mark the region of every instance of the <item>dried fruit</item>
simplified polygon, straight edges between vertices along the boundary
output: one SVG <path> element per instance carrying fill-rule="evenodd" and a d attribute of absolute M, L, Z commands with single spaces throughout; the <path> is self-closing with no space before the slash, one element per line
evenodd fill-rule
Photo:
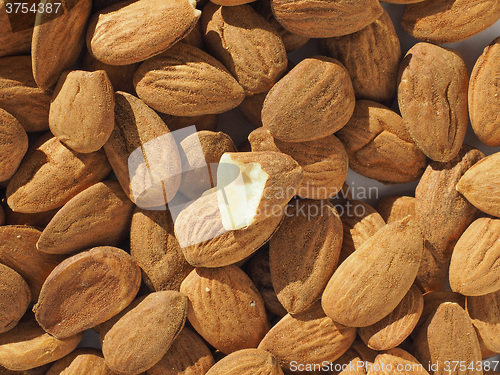
<path fill-rule="evenodd" d="M 0 132 L 2 135 L 2 141 L 0 144 L 0 153 L 1 157 L 0 162 L 0 181 L 6 181 L 10 179 L 17 170 L 28 148 L 28 138 L 26 132 L 18 121 L 6 111 L 0 108 Z"/>
<path fill-rule="evenodd" d="M 480 296 L 467 296 L 466 301 L 467 311 L 478 334 L 478 337 L 488 350 L 496 353 L 500 352 L 500 290 L 492 293 Z"/>
<path fill-rule="evenodd" d="M 14 270 L 0 263 L 0 306 L 2 313 L 0 317 L 0 333 L 6 332 L 15 327 L 26 311 L 31 300 L 31 294 L 28 286 L 24 279 Z"/>

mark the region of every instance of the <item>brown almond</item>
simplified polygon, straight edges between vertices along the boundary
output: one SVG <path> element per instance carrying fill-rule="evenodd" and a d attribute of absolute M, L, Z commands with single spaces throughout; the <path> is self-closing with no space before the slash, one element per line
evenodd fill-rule
<path fill-rule="evenodd" d="M 114 90 L 104 70 L 99 70 L 94 72 L 74 71 L 63 73 L 59 79 L 55 88 L 49 112 L 49 125 L 53 135 L 76 152 L 87 153 L 99 150 L 107 141 L 114 127 Z"/>
<path fill-rule="evenodd" d="M 405 183 L 417 180 L 423 172 L 427 161 L 426 157 L 415 144 L 406 129 L 403 120 L 399 115 L 383 105 L 367 100 L 361 100 L 356 102 L 353 115 L 344 127 L 339 130 L 336 134 L 344 145 L 349 158 L 349 166 L 356 172 L 366 177 L 373 178 L 384 183 Z"/>
<path fill-rule="evenodd" d="M 169 211 L 160 211 L 146 210 L 136 207 L 132 217 L 130 236 L 130 247 L 132 256 L 141 268 L 143 281 L 152 291 L 171 290 L 179 290 L 181 284 L 185 277 L 192 271 L 193 267 L 188 264 L 183 254 L 179 243 L 174 234 L 174 224 L 170 215 Z"/>
<path fill-rule="evenodd" d="M 454 247 L 449 273 L 450 285 L 453 291 L 469 296 L 479 296 L 492 293 L 500 290 L 500 274 L 496 266 L 500 258 L 500 219 L 496 219 L 484 217 L 476 220 L 466 229 Z"/>
<path fill-rule="evenodd" d="M 370 326 L 359 328 L 359 334 L 365 344 L 372 349 L 381 351 L 395 348 L 403 342 L 411 333 L 418 322 L 423 310 L 424 302 L 422 294 L 416 286 L 412 286 L 406 295 L 391 313 L 378 322 Z"/>
<path fill-rule="evenodd" d="M 47 375 L 67 375 L 76 374 L 99 375 L 113 375 L 113 373 L 106 364 L 101 351 L 93 348 L 78 348 L 70 354 L 54 363 L 46 374 Z"/>
<path fill-rule="evenodd" d="M 442 262 L 437 259 L 431 251 L 426 240 L 424 243 L 424 250 L 422 260 L 416 277 L 415 284 L 424 292 L 438 291 L 443 287 L 447 279 L 450 261 L 449 260 Z"/>
<path fill-rule="evenodd" d="M 428 0 L 405 6 L 401 22 L 402 27 L 413 37 L 420 40 L 440 44 L 455 43 L 469 38 L 479 33 L 494 24 L 500 17 L 500 4 L 495 0 Z"/>
<path fill-rule="evenodd" d="M 486 157 L 467 170 L 457 183 L 456 187 L 457 191 L 463 195 L 468 201 L 480 210 L 492 216 L 500 217 L 500 170 L 498 166 L 500 162 L 500 151 Z"/>
<path fill-rule="evenodd" d="M 21 166 L 10 180 L 6 190 L 7 203 L 13 211 L 29 213 L 48 211 L 62 206 L 79 193 L 107 176 L 111 169 L 105 154 L 102 150 L 93 153 L 81 154 L 72 151 L 49 133 L 43 136 L 32 145 L 28 151 Z"/>
<path fill-rule="evenodd" d="M 322 297 L 322 304 L 326 314 L 334 320 L 348 326 L 357 327 L 363 327 L 371 325 L 382 319 L 394 310 L 408 292 L 416 276 L 423 252 L 423 236 L 416 222 L 411 216 L 404 219 L 387 225 L 372 236 L 357 250 L 346 259 L 337 269 L 328 283 Z"/>
<path fill-rule="evenodd" d="M 207 373 L 207 375 L 252 375 L 258 373 L 273 375 L 283 375 L 283 372 L 275 357 L 268 352 L 260 349 L 244 349 L 232 353 L 215 364 Z"/>
<path fill-rule="evenodd" d="M 237 107 L 245 97 L 244 90 L 223 65 L 209 54 L 195 47 L 185 43 L 177 43 L 159 56 L 152 57 L 140 65 L 134 76 L 134 85 L 138 95 L 143 101 L 155 110 L 175 116 L 194 116 L 223 113 Z"/>
<path fill-rule="evenodd" d="M 65 204 L 52 219 L 42 233 L 36 247 L 41 251 L 53 254 L 67 254 L 97 246 L 109 245 L 116 246 L 128 235 L 132 213 L 134 205 L 125 194 L 117 181 L 103 181 L 95 184 L 78 194 Z"/>
<path fill-rule="evenodd" d="M 176 291 L 160 291 L 148 295 L 136 306 L 119 319 L 104 335 L 102 350 L 106 363 L 113 372 L 124 374 L 138 374 L 154 366 L 167 352 L 184 325 L 186 318 L 188 302 L 187 297 Z"/>
<path fill-rule="evenodd" d="M 33 29 L 33 24 L 21 22 L 15 24 L 11 23 L 5 4 L 4 0 L 0 1 L 0 57 L 15 55 L 22 55 L 30 53 L 31 44 Z"/>
<path fill-rule="evenodd" d="M 309 308 L 318 300 L 337 266 L 342 242 L 342 223 L 333 205 L 326 201 L 304 200 L 293 199 L 288 206 L 282 224 L 270 240 L 269 249 L 269 258 L 272 283 L 278 299 L 288 312 L 292 314 L 297 314 Z"/>
<path fill-rule="evenodd" d="M 0 162 L 0 181 L 6 181 L 10 179 L 17 170 L 28 148 L 28 138 L 24 129 L 16 119 L 6 111 L 0 108 L 0 132 L 2 135 L 2 142 L 0 145 L 0 153 L 1 157 Z"/>
<path fill-rule="evenodd" d="M 205 375 L 210 368 L 215 364 L 214 359 L 210 350 L 205 343 L 197 334 L 185 326 L 176 338 L 167 352 L 160 361 L 147 371 L 147 375 L 178 375 L 182 374 L 191 375 Z"/>
<path fill-rule="evenodd" d="M 76 62 L 85 42 L 85 31 L 92 6 L 92 0 L 67 0 L 61 1 L 60 8 L 51 13 L 47 12 L 37 12 L 31 47 L 32 62 L 34 79 L 39 87 L 46 89 L 54 86 L 57 82 L 62 72 L 70 68 Z M 43 3 L 48 4 L 48 0 Z"/>
<path fill-rule="evenodd" d="M 0 227 L 0 262 L 18 272 L 28 284 L 31 294 L 32 301 L 36 302 L 43 284 L 46 279 L 51 272 L 58 264 L 64 260 L 64 256 L 43 253 L 37 250 L 36 244 L 41 234 L 40 230 L 27 226 L 8 225 Z"/>
<path fill-rule="evenodd" d="M 351 348 L 329 366 L 334 369 L 329 373 L 332 375 L 366 375 L 365 365 L 358 353 Z"/>
<path fill-rule="evenodd" d="M 165 123 L 171 131 L 177 130 L 191 126 L 195 126 L 197 131 L 203 131 L 203 130 L 215 132 L 217 128 L 218 124 L 218 114 L 212 114 L 197 116 L 175 116 L 169 115 L 162 113 L 158 113 L 160 117 Z"/>
<path fill-rule="evenodd" d="M 318 56 L 318 57 L 304 59 L 287 74 L 271 89 L 266 97 L 262 111 L 262 121 L 264 126 L 274 138 L 289 142 L 303 142 L 325 137 L 334 133 L 345 125 L 354 111 L 355 101 L 353 86 L 347 70 L 339 61 L 330 58 Z"/>
<path fill-rule="evenodd" d="M 427 319 L 435 313 L 438 307 L 442 304 L 446 302 L 451 302 L 455 303 L 459 305 L 465 309 L 465 296 L 450 291 L 440 290 L 428 292 L 423 295 L 424 301 L 424 307 L 418 323 L 416 327 L 414 332 L 418 332 L 420 327 L 425 323 Z"/>
<path fill-rule="evenodd" d="M 354 33 L 340 37 L 323 39 L 322 44 L 328 55 L 342 62 L 348 71 L 351 77 L 355 94 L 357 99 L 367 99 L 388 105 L 392 101 L 396 94 L 397 79 L 401 54 L 400 42 L 389 14 L 384 10 L 379 18 L 364 28 Z M 377 42 L 377 48 L 373 48 L 373 41 Z"/>
<path fill-rule="evenodd" d="M 50 221 L 60 208 L 38 213 L 21 213 L 12 211 L 8 205 L 5 198 L 1 202 L 5 215 L 5 225 L 24 225 L 36 228 L 42 230 Z"/>
<path fill-rule="evenodd" d="M 387 352 L 379 354 L 376 358 L 372 368 L 369 367 L 368 375 L 429 375 L 429 374 L 425 366 L 409 353 L 402 349 L 398 348 L 394 348 L 387 351 Z"/>
<path fill-rule="evenodd" d="M 303 178 L 297 194 L 303 198 L 318 199 L 327 199 L 333 197 L 340 191 L 347 176 L 348 168 L 348 156 L 342 143 L 334 134 L 313 141 L 299 142 L 285 142 L 273 138 L 268 130 L 262 127 L 253 131 L 248 137 L 250 143 L 253 151 L 275 151 L 284 153 L 292 157 L 303 169 Z"/>
<path fill-rule="evenodd" d="M 50 102 L 52 96 L 51 92 L 38 87 L 33 77 L 31 61 L 31 56 L 13 56 L 0 58 L 0 107 L 8 112 L 16 118 L 27 132 L 35 132 L 48 130 L 49 126 L 48 122 Z"/>
<path fill-rule="evenodd" d="M 424 154 L 432 160 L 443 162 L 449 161 L 457 155 L 464 140 L 468 122 L 467 101 L 468 79 L 468 71 L 462 58 L 455 51 L 427 43 L 418 43 L 410 49 L 401 63 L 398 87 L 398 98 L 399 106 L 407 131 Z"/>
<path fill-rule="evenodd" d="M 264 18 L 248 5 L 224 7 L 209 2 L 203 9 L 202 20 L 202 27 L 204 34 L 204 39 L 211 54 L 226 66 L 243 88 L 251 95 L 268 91 L 278 80 L 287 68 L 287 59 L 285 47 L 277 32 Z"/>
<path fill-rule="evenodd" d="M 362 29 L 374 21 L 381 15 L 383 10 L 379 2 L 370 0 L 342 1 L 294 0 L 272 0 L 272 4 L 273 12 L 277 20 L 282 24 L 284 28 L 297 34 L 315 38 L 321 38 L 332 37 L 350 34 Z"/>
<path fill-rule="evenodd" d="M 93 56 L 104 63 L 112 65 L 128 65 L 145 60 L 164 51 L 187 35 L 194 27 L 201 13 L 196 7 L 196 2 L 189 0 L 169 0 L 165 1 L 155 0 L 142 0 L 138 1 L 121 1 L 97 12 L 91 17 L 87 31 L 87 47 Z M 176 22 L 172 22 L 175 18 Z"/>
<path fill-rule="evenodd" d="M 475 218 L 478 212 L 476 208 L 467 201 L 456 189 L 457 184 L 464 174 L 484 156 L 482 152 L 469 146 L 464 146 L 455 158 L 446 163 L 432 162 L 428 165 L 415 190 L 415 217 L 421 228 L 425 238 L 425 247 L 442 263 L 447 262 L 450 258 L 456 242 L 464 231 Z"/>
<path fill-rule="evenodd" d="M 141 277 L 139 268 L 128 254 L 119 249 L 111 247 L 97 247 L 70 257 L 57 266 L 47 278 L 43 286 L 37 303 L 33 308 L 37 320 L 45 331 L 58 338 L 65 338 L 93 327 L 109 319 L 124 309 L 133 299 L 139 290 Z"/>
<path fill-rule="evenodd" d="M 190 273 L 181 285 L 180 291 L 189 298 L 188 317 L 189 321 L 199 334 L 209 343 L 224 354 L 228 354 L 241 349 L 256 347 L 269 329 L 264 303 L 255 286 L 244 272 L 236 266 L 228 266 L 214 269 L 202 268 L 197 268 Z"/>
<path fill-rule="evenodd" d="M 6 332 L 15 327 L 26 311 L 31 300 L 31 294 L 28 286 L 25 280 L 14 270 L 0 263 L 0 306 L 2 313 L 0 317 L 0 333 Z"/>
<path fill-rule="evenodd" d="M 309 309 L 299 314 L 293 315 L 288 314 L 283 318 L 269 331 L 260 344 L 258 348 L 269 352 L 275 356 L 283 370 L 300 371 L 307 370 L 298 366 L 311 366 L 334 361 L 347 351 L 356 337 L 356 329 L 347 327 L 333 321 L 325 315 L 318 302 Z"/>
<path fill-rule="evenodd" d="M 496 353 L 500 353 L 500 290 L 492 293 L 481 296 L 467 296 L 466 301 L 467 311 L 477 332 L 480 339 L 489 350 Z"/>
<path fill-rule="evenodd" d="M 416 198 L 408 196 L 400 195 L 395 195 L 382 198 L 378 203 L 376 208 L 379 213 L 386 222 L 389 223 L 400 220 L 409 215 L 415 216 L 415 210 Z"/>

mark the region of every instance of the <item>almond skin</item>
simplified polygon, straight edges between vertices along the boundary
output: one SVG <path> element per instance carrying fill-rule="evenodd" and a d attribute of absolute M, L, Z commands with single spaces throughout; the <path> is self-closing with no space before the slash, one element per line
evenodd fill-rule
<path fill-rule="evenodd" d="M 492 216 L 500 217 L 500 170 L 498 166 L 500 162 L 500 151 L 486 157 L 467 170 L 457 183 L 456 187 L 457 191 L 463 195 L 468 201 L 480 210 Z"/>
<path fill-rule="evenodd" d="M 2 135 L 2 142 L 0 145 L 0 153 L 1 157 L 0 164 L 0 181 L 6 181 L 10 179 L 17 170 L 28 148 L 28 138 L 24 129 L 18 121 L 6 111 L 0 108 L 0 132 Z"/>
<path fill-rule="evenodd" d="M 262 121 L 264 126 L 274 138 L 288 142 L 298 142 L 309 141 L 328 136 L 343 127 L 347 122 L 354 111 L 355 101 L 353 86 L 347 70 L 339 61 L 330 58 L 321 56 L 303 60 L 278 82 L 269 92 L 265 99 L 262 111 Z"/>
<path fill-rule="evenodd" d="M 489 350 L 496 353 L 500 352 L 500 290 L 489 294 L 481 296 L 467 296 L 466 301 L 467 311 L 477 332 L 480 339 Z"/>
<path fill-rule="evenodd" d="M 449 161 L 457 155 L 464 140 L 468 122 L 467 102 L 468 80 L 468 71 L 462 58 L 453 50 L 426 43 L 418 43 L 410 49 L 401 63 L 398 87 L 398 99 L 400 110 L 408 132 L 422 152 L 432 160 L 443 162 Z"/>
<path fill-rule="evenodd" d="M 36 141 L 29 149 L 20 167 L 10 180 L 6 190 L 7 203 L 13 211 L 28 213 L 42 212 L 61 207 L 77 194 L 106 177 L 110 172 L 110 167 L 103 150 L 86 154 L 79 154 L 71 150 L 50 134 L 46 134 Z"/>
<path fill-rule="evenodd" d="M 97 247 L 70 257 L 58 265 L 45 280 L 37 303 L 33 309 L 37 320 L 42 327 L 53 336 L 60 338 L 65 338 L 93 327 L 109 319 L 124 309 L 133 299 L 139 290 L 141 277 L 139 268 L 128 254 L 118 248 L 108 247 Z M 86 286 L 82 291 L 82 284 Z"/>
<path fill-rule="evenodd" d="M 349 166 L 356 172 L 366 177 L 373 178 L 384 183 L 405 183 L 417 180 L 423 172 L 426 165 L 427 159 L 415 144 L 405 128 L 403 120 L 399 115 L 383 105 L 367 100 L 361 100 L 356 102 L 354 113 L 345 126 L 336 133 L 345 146 L 349 159 Z"/>
<path fill-rule="evenodd" d="M 414 332 L 418 333 L 421 326 L 426 322 L 428 318 L 434 314 L 440 305 L 446 302 L 451 302 L 455 303 L 459 305 L 465 309 L 466 298 L 462 295 L 450 291 L 440 290 L 428 292 L 423 295 L 424 301 L 424 307 L 421 315 L 419 321 L 416 326 Z"/>
<path fill-rule="evenodd" d="M 244 90 L 221 63 L 204 51 L 185 43 L 177 43 L 165 52 L 142 63 L 134 75 L 134 86 L 138 95 L 143 101 L 154 109 L 161 112 L 176 116 L 195 116 L 222 113 L 237 107 L 245 97 Z"/>
<path fill-rule="evenodd" d="M 461 0 L 457 1 L 447 0 L 428 0 L 405 6 L 401 22 L 402 27 L 412 36 L 420 40 L 438 44 L 444 44 L 458 42 L 471 37 L 486 29 L 495 23 L 500 17 L 500 4 L 494 0 Z"/>
<path fill-rule="evenodd" d="M 415 208 L 416 198 L 409 196 L 396 195 L 383 198 L 378 203 L 376 208 L 379 213 L 386 222 L 390 223 L 394 221 L 400 220 L 409 215 L 415 216 Z"/>
<path fill-rule="evenodd" d="M 133 208 L 133 204 L 125 194 L 117 181 L 105 181 L 93 185 L 75 196 L 63 206 L 47 225 L 37 243 L 37 248 L 41 251 L 53 254 L 67 254 L 87 249 L 100 245 L 118 245 L 121 240 L 125 238 L 129 231 Z M 95 207 L 99 207 L 98 212 Z"/>
<path fill-rule="evenodd" d="M 9 15 L 6 10 L 5 2 L 2 0 L 0 3 L 0 57 L 14 55 L 22 55 L 29 54 L 30 50 L 33 30 L 33 25 L 27 26 L 21 30 L 12 30 L 12 26 L 10 22 Z"/>
<path fill-rule="evenodd" d="M 267 334 L 259 345 L 259 349 L 266 350 L 275 356 L 283 370 L 290 370 L 290 366 L 293 361 L 300 364 L 320 364 L 324 361 L 330 362 L 334 361 L 346 352 L 356 337 L 356 329 L 342 326 L 342 325 L 333 321 L 325 315 L 319 303 L 317 303 L 306 311 L 296 315 L 292 315 L 288 314 L 277 323 Z"/>
<path fill-rule="evenodd" d="M 92 348 L 78 348 L 70 354 L 54 363 L 46 374 L 47 375 L 67 375 L 79 373 L 93 375 L 112 375 L 114 374 L 105 363 L 103 356 L 100 350 Z"/>
<path fill-rule="evenodd" d="M 416 276 L 423 252 L 423 237 L 416 221 L 409 216 L 402 220 L 387 225 L 376 233 L 342 263 L 333 274 L 323 294 L 322 304 L 326 314 L 335 321 L 351 327 L 365 327 L 373 324 L 388 315 L 399 304 L 410 288 Z"/>
<path fill-rule="evenodd" d="M 244 349 L 233 353 L 232 353 L 215 364 L 207 373 L 207 375 L 250 375 L 258 373 L 263 373 L 271 375 L 283 375 L 283 371 L 274 356 L 268 352 L 260 349 Z"/>
<path fill-rule="evenodd" d="M 274 0 L 271 2 L 274 15 L 284 28 L 297 34 L 315 38 L 321 38 L 332 37 L 350 34 L 362 29 L 374 21 L 381 15 L 383 10 L 379 2 L 369 0 L 349 2 L 345 1 L 292 0 Z"/>
<path fill-rule="evenodd" d="M 99 70 L 94 72 L 74 71 L 63 73 L 59 79 L 54 91 L 49 114 L 49 124 L 51 132 L 61 141 L 77 152 L 86 153 L 97 151 L 106 143 L 114 127 L 114 90 L 105 71 Z"/>
<path fill-rule="evenodd" d="M 286 210 L 286 214 L 280 227 L 270 240 L 269 249 L 269 255 L 270 269 L 273 286 L 279 300 L 288 312 L 292 314 L 300 313 L 313 305 L 320 297 L 335 269 L 338 261 L 342 242 L 342 224 L 337 212 L 331 204 L 321 201 L 293 199 Z"/>
<path fill-rule="evenodd" d="M 269 327 L 263 301 L 254 285 L 245 273 L 235 265 L 213 269 L 203 268 L 197 268 L 188 275 L 181 285 L 180 291 L 189 298 L 188 317 L 189 321 L 199 334 L 209 343 L 224 354 L 229 354 L 241 349 L 256 347 L 270 328 Z M 226 319 L 229 315 L 232 319 Z"/>
<path fill-rule="evenodd" d="M 446 282 L 447 278 L 450 261 L 448 260 L 444 262 L 439 261 L 433 254 L 429 245 L 429 242 L 425 241 L 424 244 L 424 251 L 421 263 L 416 277 L 415 284 L 424 292 L 428 292 L 440 290 Z"/>
<path fill-rule="evenodd" d="M 2 311 L 2 315 L 0 317 L 0 333 L 6 332 L 15 327 L 26 311 L 31 300 L 31 294 L 28 286 L 25 280 L 16 272 L 12 269 L 0 263 L 0 307 Z"/>
<path fill-rule="evenodd" d="M 367 372 L 370 375 L 430 375 L 426 370 L 424 365 L 418 362 L 419 361 L 409 353 L 402 349 L 398 348 L 394 348 L 378 355 L 377 356 L 374 363 L 374 368 L 381 369 Z M 383 370 L 391 368 L 391 371 Z"/>
<path fill-rule="evenodd" d="M 485 48 L 482 54 L 475 63 L 470 79 L 468 101 L 469 99 L 469 114 L 472 126 L 475 133 L 482 142 L 489 146 L 500 146 L 500 97 L 498 94 L 498 78 L 500 75 L 500 37 L 494 40 L 490 45 Z"/>
<path fill-rule="evenodd" d="M 396 94 L 397 81 L 401 52 L 400 43 L 389 14 L 384 10 L 379 18 L 361 30 L 351 34 L 339 37 L 323 39 L 322 44 L 328 55 L 342 62 L 348 71 L 351 77 L 355 94 L 357 99 L 366 99 L 389 105 Z M 373 44 L 376 40 L 377 48 L 373 49 Z"/>
<path fill-rule="evenodd" d="M 203 8 L 202 21 L 202 26 L 205 43 L 213 56 L 222 62 L 249 95 L 266 92 L 275 84 L 285 71 L 287 67 L 287 59 L 285 47 L 277 32 L 265 19 L 248 5 L 221 7 L 210 2 Z"/>
<path fill-rule="evenodd" d="M 453 253 L 450 266 L 450 284 L 453 291 L 469 296 L 479 296 L 495 292 L 500 290 L 500 273 L 496 267 L 500 257 L 500 219 L 487 218 L 485 217 L 476 220 L 466 229 L 456 244 Z"/>
<path fill-rule="evenodd" d="M 87 48 L 95 58 L 109 65 L 127 65 L 145 60 L 164 51 L 187 35 L 194 27 L 199 17 L 201 12 L 195 9 L 195 2 L 188 0 L 169 0 L 165 1 L 155 0 L 142 0 L 119 2 L 102 10 L 91 17 L 87 31 Z M 177 22 L 172 22 L 173 18 Z"/>

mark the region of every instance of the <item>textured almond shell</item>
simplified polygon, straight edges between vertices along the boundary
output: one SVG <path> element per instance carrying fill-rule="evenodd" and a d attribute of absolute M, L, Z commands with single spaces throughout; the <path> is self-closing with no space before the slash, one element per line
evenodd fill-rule
<path fill-rule="evenodd" d="M 68 375 L 75 374 L 98 375 L 112 375 L 114 374 L 105 363 L 103 356 L 100 350 L 89 348 L 78 348 L 67 356 L 55 362 L 46 374 L 47 375 Z"/>
<path fill-rule="evenodd" d="M 428 292 L 423 295 L 424 301 L 424 307 L 418 323 L 416 327 L 414 332 L 418 333 L 420 327 L 426 322 L 428 318 L 434 314 L 439 306 L 443 303 L 448 302 L 458 303 L 461 307 L 465 309 L 465 296 L 450 291 L 440 290 L 436 291 Z"/>
<path fill-rule="evenodd" d="M 268 129 L 273 137 L 282 141 L 295 142 L 308 141 L 328 136 L 343 127 L 352 115 L 355 105 L 354 89 L 347 70 L 339 61 L 326 57 L 305 58 L 298 64 L 271 89 L 265 99 L 262 111 L 262 118 L 263 126 Z"/>
<path fill-rule="evenodd" d="M 167 352 L 184 325 L 186 318 L 188 302 L 186 297 L 177 291 L 162 291 L 149 294 L 136 306 L 119 319 L 105 335 L 102 344 L 102 351 L 107 364 L 113 372 L 129 374 L 138 374 L 154 366 Z"/>
<path fill-rule="evenodd" d="M 325 315 L 318 302 L 308 310 L 296 315 L 292 315 L 288 314 L 277 323 L 267 334 L 259 345 L 259 349 L 265 350 L 274 355 L 284 370 L 289 370 L 293 361 L 300 364 L 320 364 L 324 361 L 330 362 L 334 361 L 347 351 L 353 342 L 356 336 L 356 329 L 342 326 L 342 325 L 333 321 Z"/>
<path fill-rule="evenodd" d="M 28 213 L 42 212 L 63 206 L 68 201 L 82 191 L 101 180 L 109 174 L 111 169 L 103 150 L 86 154 L 79 154 L 72 151 L 54 137 L 48 138 L 51 134 L 47 134 L 37 141 L 28 151 L 21 166 L 10 180 L 6 190 L 7 203 L 13 211 Z"/>
<path fill-rule="evenodd" d="M 400 220 L 409 215 L 415 216 L 415 204 L 416 200 L 414 197 L 401 195 L 395 195 L 380 199 L 378 203 L 376 208 L 379 213 L 386 222 L 389 223 Z"/>
<path fill-rule="evenodd" d="M 458 241 L 455 246 L 451 260 L 449 273 L 450 285 L 453 291 L 469 296 L 479 296 L 495 292 L 500 290 L 500 273 L 498 269 L 498 265 L 500 261 L 500 219 L 487 218 L 485 217 L 476 220 L 467 228 Z"/>
<path fill-rule="evenodd" d="M 348 157 L 343 145 L 337 137 L 333 134 L 316 140 L 305 142 L 284 142 L 273 138 L 267 129 L 260 127 L 252 132 L 248 137 L 250 143 L 253 151 L 273 151 L 282 152 L 292 157 L 303 168 L 303 178 L 297 194 L 303 198 L 318 199 L 327 199 L 336 195 L 340 191 L 347 176 L 348 166 Z"/>
<path fill-rule="evenodd" d="M 75 196 L 61 208 L 44 229 L 36 247 L 41 251 L 54 254 L 67 254 L 96 246 L 109 245 L 115 246 L 126 237 L 129 231 L 131 218 L 134 205 L 125 194 L 118 182 L 109 180 L 95 184 Z"/>
<path fill-rule="evenodd" d="M 102 10 L 91 17 L 87 31 L 87 48 L 95 58 L 107 64 L 114 65 L 127 65 L 145 60 L 164 51 L 187 35 L 194 27 L 199 17 L 201 12 L 195 9 L 195 2 L 190 0 L 135 0 L 117 3 Z"/>
<path fill-rule="evenodd" d="M 465 137 L 468 121 L 467 103 L 468 81 L 468 71 L 462 58 L 452 50 L 427 43 L 418 43 L 410 49 L 401 63 L 398 87 L 398 97 L 399 107 L 408 132 L 422 152 L 432 160 L 446 162 L 454 158 L 458 153 Z"/>
<path fill-rule="evenodd" d="M 353 115 L 344 127 L 335 134 L 343 143 L 349 158 L 349 166 L 356 172 L 366 177 L 375 179 L 384 183 L 405 183 L 417 180 L 423 172 L 427 161 L 425 156 L 414 143 L 405 128 L 403 120 L 399 115 L 383 105 L 367 100 L 361 100 L 356 102 Z"/>
<path fill-rule="evenodd" d="M 283 372 L 275 357 L 268 352 L 260 349 L 244 349 L 232 353 L 215 364 L 207 373 L 207 375 L 253 375 L 258 374 L 279 375 L 283 375 Z"/>
<path fill-rule="evenodd" d="M 33 26 L 17 31 L 13 31 L 7 11 L 6 13 L 5 1 L 1 0 L 0 3 L 0 56 L 21 55 L 30 53 L 31 41 L 32 40 Z"/>
<path fill-rule="evenodd" d="M 466 301 L 467 311 L 478 334 L 479 339 L 483 342 L 486 348 L 496 353 L 500 353 L 500 291 L 496 291 L 496 292 L 481 296 L 467 296 Z"/>
<path fill-rule="evenodd" d="M 33 309 L 37 320 L 44 330 L 57 338 L 65 338 L 93 327 L 111 318 L 125 308 L 133 300 L 139 289 L 141 278 L 139 268 L 128 254 L 118 248 L 108 247 L 97 247 L 70 257 L 57 266 L 48 277 L 42 288 L 38 302 Z"/>
<path fill-rule="evenodd" d="M 363 327 L 359 329 L 359 334 L 365 344 L 372 349 L 381 351 L 395 348 L 403 342 L 411 333 L 418 322 L 423 310 L 424 302 L 422 294 L 418 288 L 414 285 L 410 289 L 406 295 L 392 312 L 377 323 L 367 327 Z"/>
<path fill-rule="evenodd" d="M 228 266 L 214 269 L 202 268 L 197 268 L 188 275 L 181 285 L 180 291 L 189 298 L 188 317 L 189 321 L 199 334 L 209 343 L 223 353 L 228 354 L 241 349 L 256 347 L 268 331 L 269 327 L 263 301 L 255 286 L 244 272 L 236 266 Z"/>
<path fill-rule="evenodd" d="M 500 217 L 500 167 L 500 151 L 486 157 L 477 163 L 464 174 L 456 186 L 457 191 L 461 193 L 469 202 L 482 211 L 493 216 Z"/>
<path fill-rule="evenodd" d="M 427 0 L 414 4 L 406 5 L 403 14 L 401 22 L 402 27 L 411 35 L 417 39 L 434 43 L 439 44 L 455 43 L 469 38 L 479 33 L 494 24 L 500 17 L 500 3 L 495 0 Z"/>
<path fill-rule="evenodd" d="M 272 3 L 273 12 L 278 21 L 288 30 L 301 35 L 316 38 L 332 37 L 350 34 L 362 29 L 377 19 L 382 13 L 383 9 L 378 1 L 368 0 L 344 1 L 296 0 L 273 0 Z"/>
<path fill-rule="evenodd" d="M 375 360 L 374 365 L 374 370 L 367 373 L 370 375 L 430 375 L 426 370 L 427 364 L 423 365 L 409 353 L 402 349 L 398 348 L 394 348 L 378 355 Z"/>
<path fill-rule="evenodd" d="M 6 332 L 15 327 L 26 311 L 31 301 L 31 294 L 28 286 L 25 280 L 14 270 L 0 263 L 0 309 L 2 312 L 0 316 L 0 333 Z"/>
<path fill-rule="evenodd" d="M 369 25 L 357 32 L 336 38 L 323 39 L 322 44 L 328 55 L 338 60 L 344 64 L 351 77 L 356 98 L 373 100 L 380 103 L 389 104 L 396 94 L 397 79 L 401 54 L 400 42 L 389 14 L 384 10 L 381 16 Z M 373 48 L 374 44 L 378 48 Z"/>
<path fill-rule="evenodd" d="M 0 162 L 0 181 L 8 181 L 17 170 L 28 148 L 28 138 L 24 129 L 18 121 L 6 111 L 0 108 L 0 132 L 2 135 L 2 141 L 0 144 L 0 153 L 1 157 Z"/>
<path fill-rule="evenodd" d="M 387 225 L 376 233 L 342 263 L 333 274 L 323 294 L 322 301 L 323 308 L 328 316 L 334 320 L 348 326 L 362 327 L 371 325 L 388 315 L 399 304 L 410 288 L 416 276 L 423 252 L 423 238 L 417 223 L 410 216 L 404 219 Z"/>
<path fill-rule="evenodd" d="M 269 249 L 269 258 L 272 283 L 278 299 L 288 312 L 294 314 L 304 311 L 320 298 L 324 289 L 335 269 L 338 261 L 342 242 L 342 223 L 333 205 L 322 201 L 304 200 L 294 199 L 287 208 L 287 213 L 280 227 L 270 240 Z"/>
<path fill-rule="evenodd" d="M 143 101 L 157 111 L 177 116 L 195 116 L 222 113 L 237 107 L 245 97 L 244 90 L 222 64 L 206 52 L 185 43 L 177 43 L 165 52 L 142 63 L 134 75 L 134 85 L 138 95 Z"/>
<path fill-rule="evenodd" d="M 205 42 L 212 55 L 226 66 L 243 88 L 250 94 L 255 94 L 268 91 L 272 87 L 285 71 L 287 67 L 287 57 L 284 45 L 274 28 L 259 14 L 248 5 L 221 7 L 210 2 L 203 8 L 202 21 L 202 26 Z"/>

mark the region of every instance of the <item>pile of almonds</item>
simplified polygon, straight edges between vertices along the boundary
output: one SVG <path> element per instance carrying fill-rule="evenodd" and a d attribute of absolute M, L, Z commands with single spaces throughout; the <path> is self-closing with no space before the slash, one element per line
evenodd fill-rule
<path fill-rule="evenodd" d="M 437 45 L 462 41 L 492 26 L 500 17 L 500 0 L 385 0 L 405 7 L 400 26 L 419 41 L 403 57 L 399 39 L 389 15 L 377 0 L 63 0 L 55 12 L 56 1 L 41 0 L 36 14 L 22 14 L 6 0 L 0 2 L 0 374 L 94 375 L 115 374 L 179 375 L 388 374 L 499 374 L 500 364 L 483 365 L 482 360 L 500 353 L 500 37 L 494 40 L 477 60 L 471 75 L 458 52 Z M 346 179 L 349 169 L 385 184 L 417 183 L 414 196 L 386 196 L 373 207 L 352 195 Z M 217 132 L 218 115 L 237 108 L 254 128 L 245 143 L 235 145 L 233 133 Z M 318 37 L 324 56 L 309 56 L 294 66 L 286 55 Z M 469 121 L 477 138 L 492 150 L 489 156 L 464 143 Z M 100 349 L 84 347 L 81 340 L 93 333 L 100 336 Z M 234 134 L 245 132 L 244 124 L 234 123 Z"/>

